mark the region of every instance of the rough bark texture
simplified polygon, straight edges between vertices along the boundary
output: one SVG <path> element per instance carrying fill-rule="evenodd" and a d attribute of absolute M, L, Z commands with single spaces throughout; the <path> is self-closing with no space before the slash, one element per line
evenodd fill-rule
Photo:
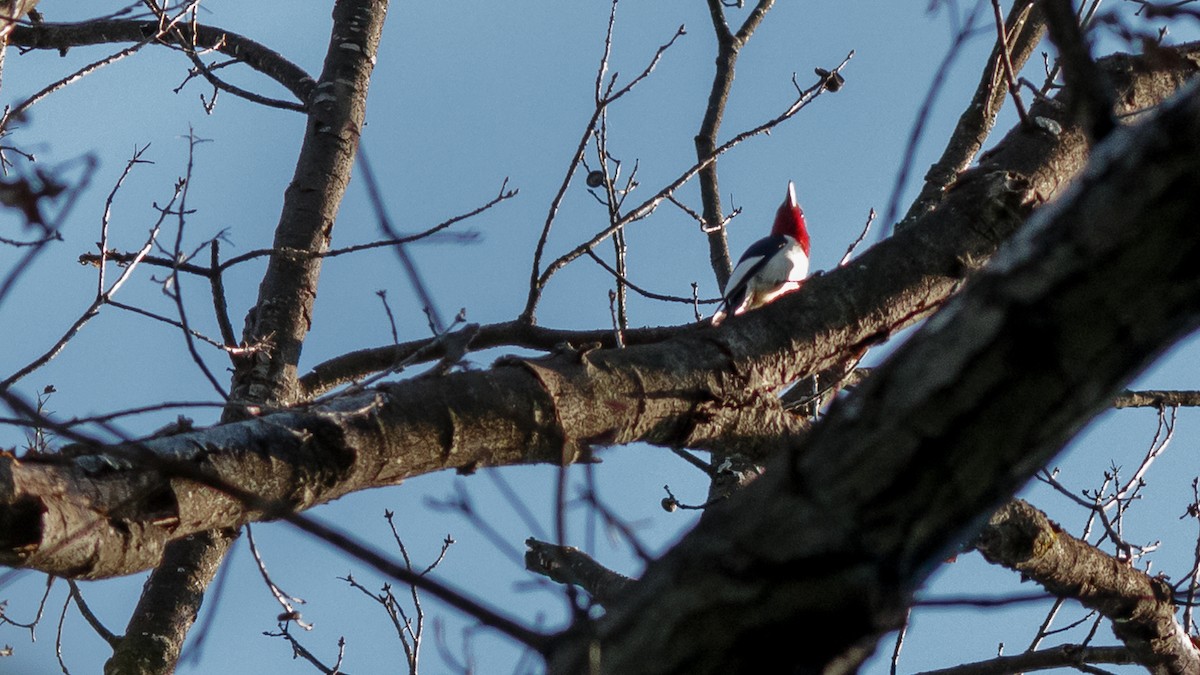
<path fill-rule="evenodd" d="M 136 675 L 173 672 L 190 629 L 198 615 L 208 585 L 217 571 L 229 546 L 238 536 L 237 530 L 221 530 L 196 533 L 176 542 L 173 547 L 179 561 L 165 560 L 147 582 L 141 601 L 132 616 L 113 656 L 104 666 L 105 675 Z"/>
<path fill-rule="evenodd" d="M 246 322 L 246 343 L 269 345 L 269 350 L 255 354 L 251 361 L 240 366 L 235 375 L 234 395 L 236 399 L 286 405 L 298 402 L 297 365 L 304 339 L 310 327 L 322 258 L 308 255 L 289 256 L 287 252 L 322 252 L 328 249 L 334 222 L 350 178 L 366 110 L 367 91 L 387 8 L 386 0 L 343 0 L 334 5 L 334 29 L 321 76 L 309 99 L 308 124 L 292 181 L 287 190 L 271 256 L 251 318 Z"/>
<path fill-rule="evenodd" d="M 564 638 L 550 659 L 552 673 L 749 673 L 766 663 L 785 664 L 792 672 L 853 673 L 883 633 L 897 626 L 912 594 L 937 563 L 980 526 L 980 520 L 1016 490 L 1153 358 L 1200 323 L 1200 235 L 1194 223 L 1200 200 L 1200 92 L 1191 87 L 1137 129 L 1113 132 L 1072 188 L 1031 220 L 967 289 L 894 354 L 855 394 L 835 405 L 802 447 L 788 447 L 753 485 L 715 509 L 597 621 Z"/>
<path fill-rule="evenodd" d="M 1111 620 L 1113 631 L 1127 646 L 1137 661 L 1156 675 L 1183 675 L 1200 672 L 1200 653 L 1174 615 L 1173 589 L 1164 579 L 1151 576 L 1066 533 L 1043 513 L 1024 501 L 1017 500 L 1007 504 L 992 517 L 977 541 L 976 548 L 991 562 L 1005 566 L 1040 584 L 1053 594 L 1075 599 Z"/>
<path fill-rule="evenodd" d="M 316 292 L 320 263 L 353 162 L 374 54 L 386 6 L 381 0 L 340 0 L 334 9 L 336 27 L 320 84 L 295 79 L 293 91 L 309 105 L 310 120 L 256 308 L 247 321 L 245 340 L 262 349 L 238 366 L 233 396 L 280 412 L 201 430 L 116 448 L 75 447 L 57 456 L 0 457 L 0 563 L 90 579 L 144 570 L 171 551 L 152 579 L 109 672 L 168 672 L 234 528 L 264 513 L 171 471 L 169 463 L 144 461 L 144 453 L 202 468 L 230 485 L 298 510 L 359 490 L 439 469 L 586 459 L 594 447 L 638 441 L 777 457 L 764 477 L 706 517 L 697 529 L 619 597 L 604 620 L 561 636 L 550 656 L 554 672 L 742 672 L 783 660 L 800 672 L 850 672 L 894 623 L 931 566 L 1046 460 L 1147 361 L 1200 320 L 1200 240 L 1193 228 L 1200 194 L 1200 106 L 1195 95 L 1132 135 L 1116 132 L 1077 187 L 1022 232 L 997 262 L 811 434 L 777 403 L 777 387 L 827 369 L 939 309 L 1043 201 L 1057 195 L 1084 164 L 1087 142 L 1063 104 L 1040 103 L 1031 110 L 1038 128 L 1015 130 L 929 212 L 846 267 L 810 280 L 803 291 L 716 330 L 697 325 L 651 345 L 558 352 L 541 360 L 504 360 L 488 371 L 410 380 L 307 409 L 295 372 Z M 1115 85 L 1119 113 L 1156 105 L 1193 70 L 1194 46 L 1169 59 L 1112 58 L 1101 64 Z"/>
<path fill-rule="evenodd" d="M 1014 131 L 980 167 L 962 180 L 937 209 L 843 268 L 811 279 L 804 290 L 716 330 L 700 325 L 662 342 L 616 350 L 569 351 L 534 361 L 502 361 L 490 370 L 406 381 L 313 409 L 289 411 L 150 441 L 141 446 L 165 457 L 190 460 L 237 487 L 302 509 L 360 489 L 390 484 L 433 470 L 519 463 L 573 461 L 599 446 L 640 440 L 672 447 L 716 448 L 758 458 L 804 437 L 802 425 L 780 408 L 773 392 L 780 386 L 827 368 L 937 309 L 1021 222 L 1040 198 L 1053 194 L 1084 163 L 1083 135 L 1060 117 L 1061 134 Z M 64 457 L 18 459 L 0 454 L 0 563 L 89 578 L 132 573 L 153 565 L 168 541 L 211 528 L 234 527 L 258 516 L 234 500 L 130 461 L 129 449 L 75 448 Z M 1185 60 L 1155 67 L 1126 57 L 1107 60 L 1127 110 L 1148 107 L 1174 89 L 1191 65 Z M 1061 110 L 1048 104 L 1032 112 L 1052 117 Z"/>
<path fill-rule="evenodd" d="M 306 105 L 308 118 L 295 173 L 287 191 L 271 255 L 256 304 L 246 322 L 244 338 L 258 349 L 236 363 L 232 390 L 235 401 L 274 406 L 299 402 L 296 369 L 303 341 L 309 330 L 322 257 L 296 254 L 327 251 L 332 228 L 350 177 L 366 112 L 366 97 L 387 9 L 387 0 L 338 0 L 332 10 L 332 33 L 318 84 L 292 72 L 292 90 Z M 105 670 L 111 673 L 172 673 L 187 633 L 196 618 L 205 591 L 236 535 L 237 520 L 207 526 L 187 527 L 204 519 L 192 517 L 189 507 L 210 505 L 187 497 L 201 492 L 196 486 L 176 480 L 170 486 L 155 476 L 146 490 L 126 491 L 111 508 L 89 509 L 86 518 L 130 545 L 124 549 L 96 547 L 89 537 L 67 538 L 63 546 L 85 556 L 84 566 L 102 560 L 125 559 L 147 565 L 156 565 L 126 630 L 132 637 L 119 643 Z M 264 58 L 264 51 L 247 44 L 234 51 L 278 69 L 282 59 Z M 128 519 L 121 516 L 134 503 L 147 505 L 159 515 L 150 519 Z M 242 406 L 226 408 L 221 420 L 228 422 L 245 417 Z M 56 523 L 67 530 L 80 524 L 75 520 Z M 325 462 L 315 462 L 318 474 Z M 174 529 L 176 536 L 163 536 Z"/>

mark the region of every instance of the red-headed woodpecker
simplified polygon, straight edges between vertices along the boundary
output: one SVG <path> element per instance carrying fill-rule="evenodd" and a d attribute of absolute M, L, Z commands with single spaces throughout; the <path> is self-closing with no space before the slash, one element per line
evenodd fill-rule
<path fill-rule="evenodd" d="M 803 213 L 797 202 L 793 183 L 789 182 L 787 198 L 778 209 L 770 236 L 759 240 L 750 246 L 738 261 L 725 287 L 721 306 L 711 319 L 712 325 L 719 325 L 730 314 L 737 315 L 770 303 L 780 296 L 799 288 L 807 276 L 809 265 L 810 242 Z"/>

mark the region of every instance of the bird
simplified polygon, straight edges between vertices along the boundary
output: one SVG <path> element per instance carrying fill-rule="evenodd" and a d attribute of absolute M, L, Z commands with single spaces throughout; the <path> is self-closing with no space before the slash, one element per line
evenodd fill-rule
<path fill-rule="evenodd" d="M 734 268 L 723 290 L 721 306 L 711 319 L 712 326 L 718 326 L 730 315 L 737 315 L 766 305 L 783 295 L 798 289 L 807 277 L 809 268 L 810 240 L 804 215 L 796 199 L 794 183 L 789 181 L 786 199 L 777 211 L 770 235 L 753 243 L 743 254 Z"/>

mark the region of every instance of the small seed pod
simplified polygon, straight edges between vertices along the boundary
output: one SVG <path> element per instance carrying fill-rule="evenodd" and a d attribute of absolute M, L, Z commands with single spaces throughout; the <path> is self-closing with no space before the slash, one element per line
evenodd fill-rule
<path fill-rule="evenodd" d="M 586 185 L 591 188 L 598 188 L 604 185 L 606 181 L 606 175 L 601 171 L 596 170 L 589 172 L 586 178 Z"/>

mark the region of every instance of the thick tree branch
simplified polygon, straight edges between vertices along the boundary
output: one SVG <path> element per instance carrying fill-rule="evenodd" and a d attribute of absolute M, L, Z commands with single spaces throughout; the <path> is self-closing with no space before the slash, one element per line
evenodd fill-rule
<path fill-rule="evenodd" d="M 205 590 L 217 571 L 229 547 L 238 535 L 238 531 L 230 529 L 195 533 L 174 545 L 170 556 L 152 574 L 123 635 L 116 644 L 113 657 L 105 664 L 104 672 L 108 675 L 167 673 L 173 672 L 182 650 L 187 634 L 200 610 Z"/>
<path fill-rule="evenodd" d="M 253 360 L 240 364 L 235 374 L 235 398 L 285 405 L 298 401 L 296 365 L 309 327 L 322 257 L 292 257 L 286 251 L 322 252 L 328 249 L 334 222 L 351 174 L 365 112 L 368 85 L 387 7 L 386 0 L 340 0 L 334 7 L 334 28 L 320 80 L 311 100 L 308 123 L 293 179 L 287 190 L 271 256 L 251 318 L 247 320 L 246 337 L 248 343 L 270 343 L 271 348 Z"/>
<path fill-rule="evenodd" d="M 322 258 L 293 259 L 285 253 L 292 250 L 322 252 L 328 249 L 332 228 L 349 180 L 365 114 L 365 100 L 387 8 L 387 0 L 339 0 L 333 8 L 332 29 L 320 82 L 310 91 L 295 91 L 307 105 L 308 121 L 293 181 L 287 191 L 271 255 L 255 306 L 244 330 L 247 342 L 264 347 L 236 361 L 232 389 L 236 400 L 270 405 L 297 402 L 296 365 L 309 325 Z M 206 588 L 237 534 L 233 530 L 240 522 L 227 525 L 199 526 L 187 538 L 148 537 L 146 547 L 134 545 L 129 555 L 158 565 L 146 586 L 126 633 L 137 637 L 121 643 L 105 668 L 112 673 L 167 673 L 173 671 L 187 633 L 195 619 Z M 156 489 L 147 494 L 136 487 L 110 515 L 118 514 L 131 501 L 149 505 L 160 514 L 146 523 L 160 535 L 181 512 L 174 510 L 169 493 Z M 244 414 L 241 404 L 226 408 L 222 421 L 240 419 Z M 245 43 L 251 55 L 263 56 L 254 44 Z M 293 86 L 308 88 L 305 82 L 292 81 Z M 277 68 L 285 61 L 267 59 Z"/>
<path fill-rule="evenodd" d="M 300 378 L 300 384 L 307 397 L 319 396 L 334 388 L 375 373 L 392 369 L 398 364 L 424 363 L 441 359 L 445 354 L 445 343 L 437 338 L 428 338 L 385 346 L 359 350 L 340 355 L 317 365 L 311 371 Z M 598 346 L 607 348 L 616 346 L 613 332 L 610 328 L 590 330 L 572 330 L 548 328 L 519 321 L 511 321 L 481 326 L 470 342 L 469 352 L 504 346 L 521 347 L 549 352 L 573 347 L 583 349 Z M 690 330 L 686 325 L 629 329 L 621 333 L 627 345 L 656 343 Z"/>
<path fill-rule="evenodd" d="M 790 447 L 768 465 L 765 475 L 730 500 L 716 507 L 594 624 L 579 625 L 563 638 L 550 662 L 551 673 L 575 673 L 586 667 L 614 673 L 739 672 L 763 662 L 784 663 L 797 672 L 854 673 L 882 635 L 899 624 L 915 590 L 962 539 L 975 533 L 980 518 L 1020 487 L 1133 377 L 1178 339 L 1200 325 L 1200 237 L 1193 217 L 1200 207 L 1200 89 L 1191 86 L 1135 129 L 1113 133 L 1072 188 L 1034 218 L 956 300 L 932 319 L 849 397 L 834 406 L 801 447 Z"/>
<path fill-rule="evenodd" d="M 1020 223 L 1041 195 L 1052 195 L 1084 161 L 1083 133 L 1063 119 L 1060 135 L 1015 131 L 943 204 L 902 233 L 872 248 L 851 264 L 808 281 L 806 289 L 717 329 L 698 325 L 660 343 L 613 349 L 566 350 L 538 361 L 503 361 L 490 370 L 411 380 L 336 400 L 323 407 L 293 410 L 146 442 L 151 451 L 209 466 L 222 480 L 301 510 L 356 490 L 398 482 L 429 471 L 534 462 L 562 462 L 588 456 L 593 447 L 641 440 L 669 447 L 713 447 L 754 457 L 802 437 L 774 394 L 778 387 L 827 368 L 937 309 Z M 165 542 L 205 529 L 233 527 L 259 516 L 230 499 L 129 463 L 120 449 L 75 448 L 64 457 L 0 458 L 0 563 L 42 569 L 66 576 L 93 577 L 132 573 L 154 563 Z M 1133 66 L 1135 59 L 1114 58 L 1107 65 L 1124 73 L 1123 101 L 1133 110 L 1148 107 L 1176 86 L 1182 73 Z M 738 411 L 755 411 L 753 422 L 729 428 Z"/>
<path fill-rule="evenodd" d="M 1014 500 L 995 513 L 976 541 L 976 548 L 991 562 L 1005 566 L 1040 584 L 1053 594 L 1074 599 L 1111 620 L 1113 631 L 1127 646 L 1136 660 L 1156 675 L 1184 675 L 1200 672 L 1200 651 L 1191 641 L 1185 629 L 1176 622 L 1172 589 L 1166 581 L 1151 576 L 1066 533 L 1043 513 L 1024 501 Z"/>

